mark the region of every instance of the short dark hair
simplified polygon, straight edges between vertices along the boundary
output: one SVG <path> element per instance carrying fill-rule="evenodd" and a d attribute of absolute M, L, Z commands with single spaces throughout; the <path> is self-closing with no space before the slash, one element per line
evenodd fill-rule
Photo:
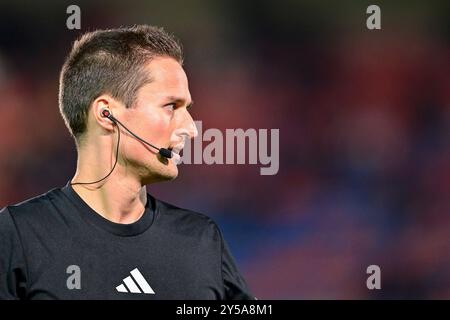
<path fill-rule="evenodd" d="M 65 61 L 60 74 L 59 101 L 60 112 L 70 132 L 77 142 L 86 130 L 87 115 L 92 102 L 102 94 L 109 94 L 129 107 L 133 106 L 138 89 L 151 81 L 151 76 L 145 69 L 145 65 L 155 57 L 164 56 L 172 57 L 181 64 L 183 63 L 183 55 L 181 46 L 178 40 L 161 28 L 147 25 L 137 25 L 137 26 L 95 31 L 84 34 L 80 39 L 75 41 L 71 51 Z"/>

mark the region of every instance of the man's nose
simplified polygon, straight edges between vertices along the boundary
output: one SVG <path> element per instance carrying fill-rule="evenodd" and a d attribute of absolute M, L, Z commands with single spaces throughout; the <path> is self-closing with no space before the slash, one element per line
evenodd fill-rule
<path fill-rule="evenodd" d="M 198 136 L 198 131 L 195 123 L 193 119 L 187 110 L 186 111 L 184 119 L 183 126 L 183 127 L 188 133 L 190 138 L 194 138 Z"/>

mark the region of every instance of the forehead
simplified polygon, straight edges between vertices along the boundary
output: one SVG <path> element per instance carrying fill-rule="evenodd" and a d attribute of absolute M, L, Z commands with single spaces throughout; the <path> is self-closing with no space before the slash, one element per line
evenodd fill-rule
<path fill-rule="evenodd" d="M 142 94 L 151 95 L 155 98 L 161 98 L 169 96 L 174 96 L 179 97 L 187 101 L 191 99 L 188 86 L 188 79 L 182 67 L 177 61 L 172 58 L 166 57 L 157 57 L 145 66 L 147 70 L 150 73 L 152 81 L 143 87 Z"/>

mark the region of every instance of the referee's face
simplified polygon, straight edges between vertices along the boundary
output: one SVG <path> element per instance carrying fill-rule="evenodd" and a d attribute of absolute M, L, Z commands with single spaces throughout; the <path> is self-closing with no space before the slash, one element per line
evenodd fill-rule
<path fill-rule="evenodd" d="M 123 118 L 131 130 L 145 140 L 161 148 L 169 148 L 178 154 L 183 147 L 185 140 L 195 137 L 198 133 L 194 122 L 189 112 L 192 102 L 189 90 L 187 77 L 181 65 L 174 58 L 160 57 L 152 60 L 146 67 L 150 73 L 152 82 L 142 87 L 138 92 L 135 107 L 124 110 Z M 144 184 L 157 181 L 170 180 L 176 178 L 178 174 L 177 163 L 172 159 L 167 159 L 160 156 L 157 151 L 137 140 L 129 135 L 125 134 L 124 141 L 122 145 L 122 154 L 130 165 L 134 167 Z"/>

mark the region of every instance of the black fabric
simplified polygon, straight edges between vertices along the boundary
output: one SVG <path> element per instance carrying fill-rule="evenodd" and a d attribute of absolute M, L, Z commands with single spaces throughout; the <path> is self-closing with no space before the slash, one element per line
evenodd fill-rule
<path fill-rule="evenodd" d="M 241 275 L 217 225 L 207 216 L 177 207 L 156 199 L 148 194 L 145 212 L 137 222 L 127 225 L 114 223 L 104 218 L 88 206 L 68 183 L 64 188 L 56 188 L 42 195 L 13 206 L 9 206 L 0 211 L 0 299 L 194 299 L 254 299 Z M 142 283 L 129 273 L 137 269 L 154 293 L 144 292 Z M 124 281 L 128 276 L 136 285 L 139 292 L 131 293 L 132 289 Z M 129 292 L 118 292 L 120 285 Z M 74 286 L 74 275 L 78 278 L 78 285 Z M 79 268 L 79 273 L 74 273 L 74 268 Z"/>

